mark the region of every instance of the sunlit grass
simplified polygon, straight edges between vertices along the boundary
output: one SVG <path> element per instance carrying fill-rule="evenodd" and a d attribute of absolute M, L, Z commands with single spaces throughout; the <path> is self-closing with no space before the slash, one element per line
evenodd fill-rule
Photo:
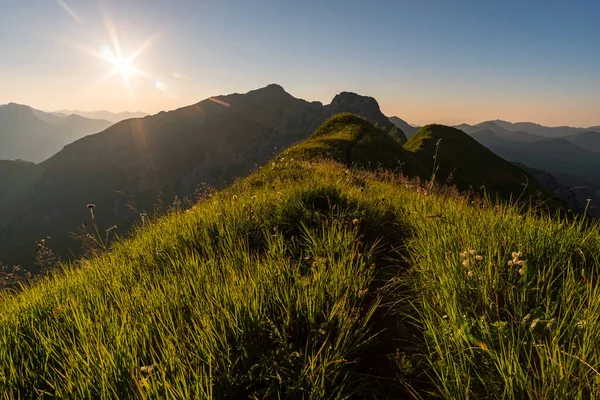
<path fill-rule="evenodd" d="M 600 238 L 597 225 L 545 215 L 533 210 L 462 197 L 451 190 L 421 186 L 387 173 L 371 173 L 328 161 L 302 161 L 287 155 L 262 168 L 259 172 L 186 211 L 174 212 L 139 228 L 131 238 L 115 244 L 109 253 L 64 270 L 14 295 L 4 293 L 0 307 L 0 384 L 4 398 L 35 398 L 42 396 L 61 398 L 320 398 L 434 396 L 445 398 L 593 398 L 599 396 L 600 316 L 598 273 Z"/>

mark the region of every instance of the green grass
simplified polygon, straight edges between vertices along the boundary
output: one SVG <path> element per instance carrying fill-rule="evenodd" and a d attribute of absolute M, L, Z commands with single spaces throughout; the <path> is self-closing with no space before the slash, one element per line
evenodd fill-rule
<path fill-rule="evenodd" d="M 330 161 L 311 158 L 312 146 L 327 150 L 334 138 L 316 133 L 312 139 L 291 149 L 255 174 L 186 211 L 175 212 L 139 227 L 132 237 L 115 244 L 110 252 L 76 266 L 64 265 L 64 270 L 16 293 L 3 293 L 0 306 L 0 393 L 6 399 L 57 398 L 355 398 L 594 398 L 600 396 L 600 313 L 598 273 L 600 238 L 598 225 L 541 213 L 534 209 L 474 199 L 442 186 L 431 191 L 389 172 L 350 168 L 348 158 Z M 524 265 L 506 265 L 519 250 Z M 339 138 L 344 143 L 362 141 L 346 133 Z M 102 209 L 95 208 L 97 218 L 102 219 Z M 478 255 L 460 253 L 474 249 Z"/>

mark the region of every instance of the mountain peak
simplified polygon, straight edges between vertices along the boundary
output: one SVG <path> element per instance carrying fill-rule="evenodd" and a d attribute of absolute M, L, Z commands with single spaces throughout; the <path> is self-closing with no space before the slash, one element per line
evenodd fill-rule
<path fill-rule="evenodd" d="M 390 122 L 388 118 L 381 112 L 379 104 L 373 97 L 360 95 L 356 93 L 344 91 L 335 96 L 328 106 L 327 117 L 330 117 L 343 112 L 348 112 L 354 114 L 382 127 L 390 128 L 394 127 L 394 124 Z"/>

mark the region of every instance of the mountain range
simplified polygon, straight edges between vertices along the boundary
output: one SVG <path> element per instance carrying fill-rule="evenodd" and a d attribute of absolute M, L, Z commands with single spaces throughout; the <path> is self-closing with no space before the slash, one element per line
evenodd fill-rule
<path fill-rule="evenodd" d="M 332 147 L 338 153 L 345 142 L 345 153 L 333 158 L 350 165 L 358 163 L 374 169 L 369 160 L 384 160 L 382 167 L 394 169 L 425 181 L 433 176 L 440 183 L 501 199 L 537 198 L 547 205 L 566 209 L 565 203 L 539 184 L 532 173 L 495 155 L 471 137 L 457 128 L 435 125 L 416 128 L 398 119 L 387 119 L 374 98 L 346 92 L 336 95 L 329 105 L 295 98 L 278 85 L 274 84 L 246 93 L 212 97 L 190 106 L 141 118 L 123 120 L 98 133 L 75 140 L 49 159 L 36 165 L 20 162 L 0 162 L 0 187 L 13 187 L 10 195 L 0 202 L 0 259 L 11 264 L 28 264 L 33 254 L 33 242 L 50 237 L 49 242 L 64 258 L 72 251 L 76 255 L 78 244 L 68 235 L 89 219 L 88 202 L 96 205 L 95 213 L 101 232 L 115 225 L 122 235 L 145 213 L 150 213 L 176 200 L 206 194 L 207 188 L 221 188 L 259 168 L 283 149 L 312 135 L 318 136 L 303 149 L 332 158 Z M 318 135 L 323 122 L 342 124 L 338 135 Z M 330 120 L 343 112 L 357 115 L 367 125 L 361 126 L 357 120 Z M 370 147 L 387 153 L 361 159 Z M 41 117 L 51 122 L 56 115 L 41 113 Z M 374 129 L 382 134 L 363 135 Z M 358 145 L 367 150 L 357 152 Z"/>
<path fill-rule="evenodd" d="M 24 176 L 21 180 L 32 183 L 20 187 L 12 204 L 0 211 L 0 253 L 4 262 L 21 263 L 20 255 L 31 254 L 31 243 L 49 236 L 63 256 L 77 244 L 68 240 L 69 234 L 89 218 L 86 204 L 95 202 L 102 230 L 116 224 L 123 233 L 144 212 L 151 212 L 160 203 L 170 204 L 176 196 L 193 198 L 198 187 L 221 187 L 257 168 L 282 149 L 305 138 L 329 117 L 343 111 L 351 111 L 377 124 L 382 129 L 389 131 L 401 143 L 407 138 L 382 114 L 375 99 L 347 92 L 338 94 L 329 105 L 294 98 L 275 84 L 248 93 L 212 97 L 193 105 L 151 116 L 124 120 L 99 133 L 76 140 L 52 157 L 32 168 L 13 164 Z"/>
<path fill-rule="evenodd" d="M 146 116 L 149 114 L 142 112 L 127 112 L 129 111 L 115 113 L 104 110 L 91 111 L 71 110 L 60 110 L 52 112 L 52 114 L 61 117 L 65 117 L 71 115 L 78 115 L 82 117 L 93 119 L 101 119 L 109 121 L 114 123 L 119 122 L 126 119 L 133 118 L 137 118 Z"/>
<path fill-rule="evenodd" d="M 0 106 L 0 159 L 20 159 L 33 162 L 40 162 L 55 154 L 66 145 L 84 136 L 102 131 L 113 123 L 105 120 L 85 118 L 77 115 L 70 115 L 62 117 L 40 111 L 24 105 L 10 103 Z"/>
<path fill-rule="evenodd" d="M 555 193 L 581 210 L 586 207 L 589 215 L 600 217 L 600 127 L 577 128 L 564 126 L 560 127 L 548 127 L 528 122 L 513 123 L 500 120 L 491 120 L 472 125 L 463 124 L 453 126 L 467 133 L 483 145 L 505 159 L 518 164 L 533 174 Z M 416 128 L 397 117 L 390 117 L 390 121 L 403 130 L 410 137 Z"/>

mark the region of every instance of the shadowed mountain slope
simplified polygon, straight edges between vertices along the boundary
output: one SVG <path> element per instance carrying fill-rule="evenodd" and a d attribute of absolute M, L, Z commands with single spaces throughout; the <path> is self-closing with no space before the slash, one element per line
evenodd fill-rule
<path fill-rule="evenodd" d="M 566 139 L 584 149 L 595 152 L 600 153 L 600 132 L 592 131 L 585 131 L 568 136 L 564 137 Z"/>

